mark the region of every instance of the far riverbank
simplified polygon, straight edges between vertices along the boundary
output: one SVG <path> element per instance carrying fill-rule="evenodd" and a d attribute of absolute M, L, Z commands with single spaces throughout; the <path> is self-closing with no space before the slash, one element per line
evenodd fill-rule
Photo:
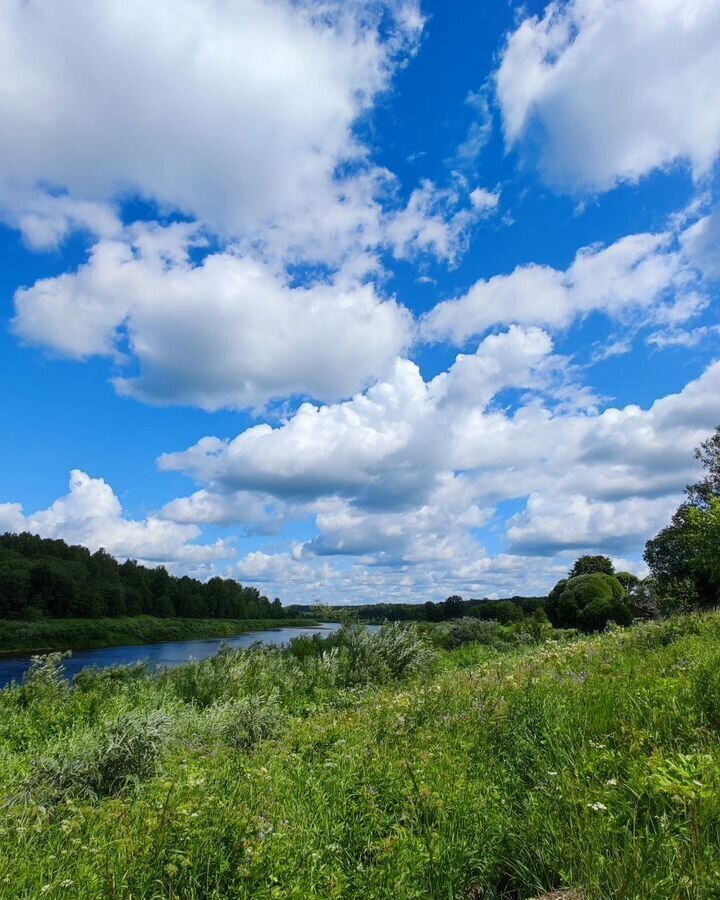
<path fill-rule="evenodd" d="M 313 627 L 319 623 L 304 618 L 290 619 L 211 619 L 161 618 L 149 616 L 88 619 L 45 619 L 33 621 L 11 620 L 0 620 L 0 656 L 29 653 L 45 653 L 54 651 L 92 649 L 207 638 L 231 637 L 239 634 L 288 627 Z"/>

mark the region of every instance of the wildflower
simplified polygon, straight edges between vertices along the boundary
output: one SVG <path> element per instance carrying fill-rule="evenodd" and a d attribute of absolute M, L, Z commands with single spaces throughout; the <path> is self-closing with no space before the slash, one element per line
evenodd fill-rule
<path fill-rule="evenodd" d="M 603 803 L 599 802 L 591 803 L 587 804 L 589 808 L 590 808 L 597 812 L 603 812 L 607 810 L 607 807 Z"/>
<path fill-rule="evenodd" d="M 75 882 L 71 879 L 65 879 L 59 884 L 60 888 L 67 888 L 71 887 L 74 883 Z"/>
<path fill-rule="evenodd" d="M 613 778 L 612 778 L 607 781 L 606 782 L 606 786 L 616 786 L 617 784 L 617 780 Z"/>

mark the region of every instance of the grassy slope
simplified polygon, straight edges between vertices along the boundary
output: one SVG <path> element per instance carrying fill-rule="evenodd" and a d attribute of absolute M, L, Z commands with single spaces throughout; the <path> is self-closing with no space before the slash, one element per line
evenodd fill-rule
<path fill-rule="evenodd" d="M 0 653 L 27 652 L 45 652 L 52 650 L 97 648 L 210 637 L 227 637 L 241 633 L 263 630 L 268 628 L 313 625 L 311 620 L 239 620 L 159 618 L 148 616 L 90 619 L 46 619 L 30 622 L 26 621 L 0 620 Z"/>
<path fill-rule="evenodd" d="M 671 900 L 720 897 L 720 615 L 636 627 L 629 632 L 500 653 L 475 644 L 444 656 L 432 674 L 405 683 L 339 691 L 319 676 L 273 655 L 248 661 L 203 664 L 158 676 L 89 684 L 85 690 L 21 701 L 19 694 L 0 693 L 0 793 L 17 799 L 0 822 L 0 896 L 13 897 L 352 898 L 529 898 L 558 887 L 579 887 L 588 900 Z M 172 721 L 185 723 L 165 750 L 160 772 L 123 797 L 45 805 L 19 799 L 22 779 L 44 751 L 72 755 L 82 734 L 97 733 L 103 719 L 130 705 L 139 710 L 164 709 Z M 251 689 L 268 694 L 274 685 L 287 714 L 281 735 L 244 752 L 219 739 L 207 750 L 208 710 L 185 704 L 195 696 L 219 700 Z"/>

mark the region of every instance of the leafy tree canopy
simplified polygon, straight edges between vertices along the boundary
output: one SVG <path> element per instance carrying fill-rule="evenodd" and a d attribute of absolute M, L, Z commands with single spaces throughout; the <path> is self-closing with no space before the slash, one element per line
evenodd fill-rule
<path fill-rule="evenodd" d="M 590 631 L 601 629 L 610 621 L 620 624 L 629 624 L 632 618 L 627 603 L 627 596 L 622 584 L 616 577 L 605 572 L 593 572 L 561 580 L 550 593 L 546 608 L 550 621 L 557 627 L 577 627 Z"/>
<path fill-rule="evenodd" d="M 615 573 L 613 564 L 609 557 L 600 555 L 584 555 L 577 559 L 569 573 L 570 578 L 597 573 L 603 573 L 609 575 L 614 575 Z"/>
<path fill-rule="evenodd" d="M 720 600 L 720 425 L 712 435 L 697 448 L 694 456 L 704 465 L 705 475 L 697 482 L 686 487 L 686 499 L 674 514 L 670 524 L 660 531 L 658 535 L 647 542 L 644 557 L 652 573 L 661 610 L 666 612 L 716 605 Z"/>

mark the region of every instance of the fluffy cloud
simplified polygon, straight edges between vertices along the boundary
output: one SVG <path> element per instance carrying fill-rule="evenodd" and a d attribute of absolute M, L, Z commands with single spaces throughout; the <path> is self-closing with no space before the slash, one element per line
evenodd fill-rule
<path fill-rule="evenodd" d="M 416 364 L 403 358 L 396 362 L 390 378 L 343 403 L 318 407 L 306 402 L 287 423 L 275 429 L 265 423 L 246 430 L 229 443 L 210 436 L 183 453 L 167 454 L 159 460 L 162 469 L 187 471 L 202 482 L 220 484 L 231 490 L 259 490 L 277 496 L 298 499 L 333 495 L 358 499 L 370 506 L 396 507 L 433 489 L 434 477 L 446 469 L 447 449 L 439 435 L 449 436 L 465 410 L 481 409 L 501 388 L 537 386 L 552 348 L 551 340 L 539 329 L 512 329 L 502 335 L 493 335 L 482 342 L 473 356 L 460 355 L 451 369 L 426 384 Z"/>
<path fill-rule="evenodd" d="M 506 323 L 534 324 L 554 328 L 566 327 L 576 319 L 596 310 L 621 319 L 640 309 L 657 322 L 671 314 L 683 313 L 686 318 L 696 310 L 696 295 L 688 291 L 686 263 L 682 255 L 672 250 L 670 233 L 628 235 L 606 247 L 591 246 L 581 249 L 568 269 L 561 271 L 548 266 L 530 264 L 517 267 L 512 273 L 479 280 L 463 296 L 440 303 L 423 318 L 422 332 L 428 340 L 448 340 L 459 345 L 497 324 Z M 681 305 L 659 303 L 670 290 L 680 291 Z"/>
<path fill-rule="evenodd" d="M 499 188 L 494 191 L 489 191 L 487 188 L 477 187 L 470 194 L 470 198 L 474 208 L 483 214 L 489 214 L 497 209 L 499 202 L 501 193 Z"/>
<path fill-rule="evenodd" d="M 277 534 L 283 526 L 286 515 L 285 505 L 266 495 L 244 491 L 237 491 L 226 493 L 216 493 L 203 489 L 187 497 L 178 498 L 164 505 L 160 515 L 165 519 L 178 523 L 233 525 L 242 525 L 244 533 L 248 535 L 262 535 Z"/>
<path fill-rule="evenodd" d="M 720 8 L 715 0 L 571 0 L 565 3 L 550 3 L 541 17 L 527 17 L 509 37 L 496 76 L 497 94 L 502 110 L 506 141 L 511 147 L 524 137 L 539 144 L 541 169 L 552 183 L 566 189 L 608 190 L 621 181 L 636 181 L 651 170 L 685 160 L 697 178 L 707 172 L 720 151 Z"/>
<path fill-rule="evenodd" d="M 388 85 L 397 56 L 411 51 L 423 25 L 415 0 L 306 3 L 245 0 L 229 4 L 215 0 L 159 0 L 150 6 L 138 0 L 96 2 L 91 10 L 79 0 L 25 2 L 5 0 L 0 25 L 0 80 L 7 87 L 0 96 L 0 202 L 15 221 L 22 196 L 45 185 L 80 202 L 103 202 L 135 192 L 166 209 L 179 209 L 222 233 L 292 249 L 301 245 L 304 257 L 335 253 L 377 220 L 375 196 L 381 174 L 366 165 L 366 151 L 353 134 L 355 124 Z M 22 226 L 35 244 L 46 245 L 58 239 L 63 227 L 26 224 Z M 338 178 L 341 167 L 351 174 Z"/>
<path fill-rule="evenodd" d="M 476 204 L 476 191 L 470 194 L 471 207 L 459 208 L 461 197 L 458 187 L 440 189 L 432 181 L 424 180 L 418 188 L 413 191 L 406 206 L 397 212 L 387 215 L 385 222 L 385 239 L 398 259 L 410 258 L 422 253 L 428 253 L 452 263 L 466 248 L 469 237 L 468 230 L 477 216 L 478 210 L 488 208 Z"/>
<path fill-rule="evenodd" d="M 715 211 L 697 221 L 686 230 L 682 240 L 683 248 L 688 257 L 707 279 L 720 279 L 720 210 L 716 209 Z"/>
<path fill-rule="evenodd" d="M 6 205 L 6 213 L 12 224 L 19 229 L 27 245 L 34 250 L 56 250 L 71 231 L 85 231 L 100 238 L 114 238 L 122 235 L 122 225 L 116 212 L 110 204 L 72 199 L 68 195 L 55 196 L 37 191 L 23 196 L 15 196 L 11 205 Z"/>
<path fill-rule="evenodd" d="M 317 407 L 307 404 L 280 427 L 262 425 L 247 430 L 230 442 L 207 437 L 187 451 L 161 457 L 159 467 L 187 473 L 221 497 L 238 490 L 297 504 L 294 515 L 313 516 L 317 535 L 289 557 L 261 559 L 268 566 L 291 567 L 293 572 L 316 573 L 317 560 L 352 560 L 352 576 L 341 566 L 328 584 L 331 593 L 343 579 L 374 569 L 397 597 L 421 590 L 487 591 L 495 584 L 501 593 L 519 584 L 521 573 L 512 558 L 593 550 L 625 556 L 639 553 L 645 540 L 665 522 L 697 470 L 691 451 L 717 425 L 720 363 L 711 366 L 679 393 L 659 399 L 647 409 L 632 405 L 599 411 L 568 408 L 558 388 L 560 362 L 545 331 L 515 327 L 482 340 L 475 354 L 459 355 L 449 370 L 426 382 L 414 364 L 399 360 L 391 377 L 344 403 Z M 506 527 L 492 516 L 496 505 L 508 500 L 520 505 L 504 537 L 507 552 L 491 557 L 478 537 Z M 554 577 L 567 561 L 561 558 L 534 567 L 535 584 Z M 510 387 L 527 391 L 515 408 L 499 408 L 496 398 Z"/>
<path fill-rule="evenodd" d="M 129 229 L 125 240 L 104 240 L 95 245 L 89 261 L 75 272 L 42 280 L 16 293 L 15 333 L 24 341 L 76 359 L 100 354 L 122 362 L 123 345 L 140 368 L 138 376 L 115 379 L 119 392 L 156 404 L 192 404 L 208 409 L 258 407 L 275 398 L 298 394 L 331 401 L 351 394 L 381 374 L 410 341 L 411 316 L 392 300 L 382 300 L 372 285 L 338 278 L 304 288 L 296 287 L 262 263 L 229 251 L 211 253 L 195 265 L 188 254 L 201 239 L 189 225 L 178 224 L 164 228 L 143 225 Z"/>
<path fill-rule="evenodd" d="M 549 495 L 531 494 L 523 513 L 512 518 L 508 523 L 507 536 L 510 546 L 519 553 L 549 555 L 565 549 L 576 551 L 587 549 L 601 549 L 607 552 L 622 552 L 630 545 L 639 546 L 666 524 L 677 506 L 676 496 L 655 498 L 632 497 L 616 502 L 591 500 L 581 495 Z"/>
<path fill-rule="evenodd" d="M 200 528 L 194 524 L 176 524 L 153 514 L 142 520 L 125 519 L 120 502 L 110 486 L 102 478 L 93 478 L 79 470 L 72 470 L 70 478 L 68 494 L 58 499 L 48 508 L 25 516 L 18 504 L 0 504 L 0 528 L 16 531 L 29 531 L 48 538 L 61 538 L 71 543 L 79 543 L 94 551 L 102 547 L 119 559 L 133 558 L 154 564 L 182 563 L 185 569 L 212 561 L 231 557 L 235 552 L 221 539 L 210 545 L 193 543 L 200 535 Z"/>

